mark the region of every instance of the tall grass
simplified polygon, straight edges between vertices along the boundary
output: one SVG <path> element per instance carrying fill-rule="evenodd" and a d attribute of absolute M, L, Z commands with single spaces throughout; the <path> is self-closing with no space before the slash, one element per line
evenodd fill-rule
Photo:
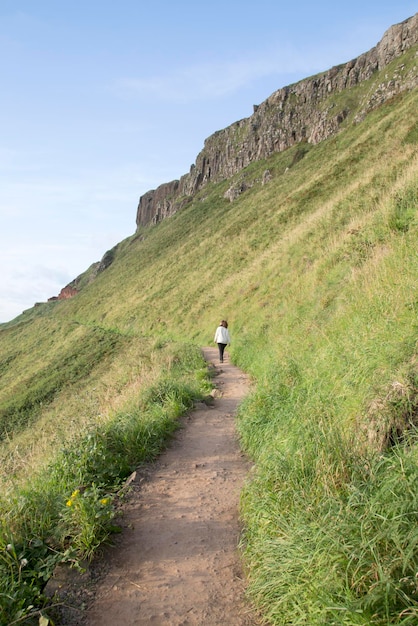
<path fill-rule="evenodd" d="M 416 428 L 418 420 L 417 316 L 415 293 L 417 276 L 416 248 L 418 193 L 416 172 L 402 191 L 385 198 L 385 218 L 369 215 L 367 240 L 376 242 L 361 261 L 347 251 L 344 240 L 329 247 L 330 252 L 316 267 L 317 276 L 328 265 L 313 294 L 311 284 L 314 267 L 310 265 L 311 278 L 297 277 L 294 289 L 299 295 L 285 295 L 299 306 L 283 308 L 282 322 L 272 329 L 269 325 L 242 339 L 237 351 L 238 358 L 264 379 L 241 407 L 239 425 L 242 445 L 257 463 L 257 475 L 243 494 L 242 509 L 246 529 L 242 545 L 249 572 L 250 592 L 271 624 L 315 625 L 336 624 L 415 624 L 418 616 L 418 568 Z M 401 205 L 408 227 L 394 227 L 393 216 L 399 219 Z M 281 336 L 272 352 L 273 332 L 279 332 Z M 327 294 L 318 299 L 318 292 Z"/>
<path fill-rule="evenodd" d="M 0 500 L 0 580 L 1 584 L 0 623 L 7 624 L 25 617 L 25 623 L 37 623 L 41 614 L 47 619 L 46 599 L 42 597 L 43 587 L 58 563 L 68 563 L 77 566 L 84 559 L 89 559 L 115 529 L 113 502 L 124 479 L 140 464 L 153 459 L 165 446 L 170 435 L 178 427 L 178 418 L 191 408 L 195 399 L 203 397 L 208 391 L 209 385 L 204 376 L 204 362 L 198 349 L 172 344 L 165 349 L 165 358 L 159 360 L 163 367 L 157 379 L 142 388 L 123 405 L 109 415 L 107 419 L 88 427 L 55 454 L 52 460 L 32 476 L 20 477 L 20 485 L 10 485 Z"/>
<path fill-rule="evenodd" d="M 247 522 L 243 545 L 249 569 L 251 592 L 262 608 L 267 619 L 273 624 L 415 624 L 418 608 L 417 570 L 418 564 L 417 499 L 415 486 L 417 478 L 416 456 L 399 447 L 385 455 L 368 458 L 356 455 L 337 433 L 320 434 L 312 429 L 304 436 L 300 427 L 298 445 L 290 446 L 288 441 L 265 459 L 255 478 L 242 497 Z"/>

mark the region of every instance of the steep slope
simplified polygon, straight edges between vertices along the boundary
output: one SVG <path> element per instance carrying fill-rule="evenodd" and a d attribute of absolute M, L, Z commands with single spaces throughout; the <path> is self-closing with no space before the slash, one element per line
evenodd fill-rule
<path fill-rule="evenodd" d="M 418 412 L 417 303 L 418 154 L 417 89 L 408 88 L 368 113 L 360 123 L 342 126 L 340 132 L 316 144 L 303 142 L 252 163 L 227 180 L 210 181 L 178 212 L 154 226 L 142 227 L 115 249 L 112 263 L 72 299 L 42 304 L 0 328 L 0 408 L 7 428 L 0 452 L 5 469 L 2 508 L 13 530 L 27 528 L 47 545 L 51 535 L 41 534 L 48 504 L 61 501 L 60 523 L 90 491 L 71 497 L 62 475 L 47 496 L 45 479 L 42 494 L 29 508 L 25 472 L 35 475 L 56 458 L 68 441 L 66 471 L 82 457 L 89 460 L 89 479 L 112 491 L 109 474 L 118 473 L 116 460 L 144 446 L 144 433 L 132 435 L 134 425 L 141 421 L 141 389 L 151 383 L 147 397 L 154 405 L 157 422 L 164 403 L 179 409 L 191 403 L 181 384 L 167 381 L 168 374 L 184 366 L 185 379 L 202 381 L 202 362 L 196 356 L 196 346 L 211 343 L 214 327 L 222 316 L 230 321 L 233 360 L 254 377 L 254 392 L 240 410 L 239 425 L 242 446 L 253 457 L 257 469 L 241 500 L 245 530 L 243 547 L 252 595 L 271 624 L 415 624 L 418 614 L 416 575 L 418 569 L 416 421 Z M 109 405 L 117 419 L 111 422 L 120 435 L 117 447 L 107 430 L 99 445 L 88 428 L 107 424 Z M 392 62 L 410 76 L 418 58 L 416 45 Z M 383 83 L 389 66 L 372 76 L 376 84 Z M 233 203 L 227 193 L 234 185 L 242 190 Z M 4 556 L 10 542 L 4 530 L 1 538 Z M 41 501 L 44 514 L 30 526 Z M 47 379 L 49 394 L 36 396 Z M 127 416 L 133 416 L 128 431 L 123 430 Z M 341 104 L 353 92 L 341 91 Z M 103 466 L 112 468 L 104 478 Z"/>
<path fill-rule="evenodd" d="M 173 214 L 187 204 L 197 191 L 201 190 L 209 183 L 228 179 L 252 163 L 302 142 L 316 144 L 335 134 L 347 125 L 360 122 L 366 114 L 403 91 L 415 88 L 418 83 L 418 74 L 415 61 L 410 65 L 403 54 L 418 43 L 418 14 L 389 28 L 377 45 L 371 50 L 345 64 L 278 90 L 262 103 L 254 107 L 253 115 L 209 136 L 189 173 L 178 180 L 164 184 L 141 197 L 137 212 L 137 225 L 142 226 L 157 222 Z"/>

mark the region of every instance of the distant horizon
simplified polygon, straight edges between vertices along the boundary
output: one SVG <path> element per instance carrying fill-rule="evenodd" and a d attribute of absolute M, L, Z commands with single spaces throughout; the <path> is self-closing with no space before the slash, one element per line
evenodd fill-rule
<path fill-rule="evenodd" d="M 417 11 L 412 2 L 351 4 L 349 12 L 326 1 L 314 7 L 305 1 L 282 9 L 271 0 L 262 0 L 254 13 L 238 2 L 214 3 L 209 10 L 184 1 L 173 6 L 163 0 L 143 9 L 132 0 L 126 0 L 116 7 L 110 2 L 91 2 L 87 7 L 77 0 L 69 7 L 57 7 L 52 0 L 41 0 L 34 8 L 31 2 L 6 0 L 0 9 L 0 47 L 8 63 L 2 70 L 4 96 L 2 100 L 3 140 L 0 153 L 2 163 L 0 193 L 0 262 L 3 267 L 0 302 L 0 323 L 8 322 L 29 308 L 52 297 L 101 258 L 110 249 L 136 232 L 136 207 L 142 194 L 187 174 L 209 135 L 253 114 L 253 105 L 262 103 L 275 91 L 352 60 L 372 49 L 391 26 L 411 18 Z M 217 32 L 216 42 L 210 43 L 213 32 Z"/>

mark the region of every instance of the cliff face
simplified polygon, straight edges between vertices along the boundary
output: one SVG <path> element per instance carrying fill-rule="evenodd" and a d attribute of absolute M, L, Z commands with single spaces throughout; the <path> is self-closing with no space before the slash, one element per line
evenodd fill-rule
<path fill-rule="evenodd" d="M 157 222 L 172 215 L 183 206 L 193 194 L 204 187 L 209 181 L 218 182 L 232 176 L 252 162 L 266 158 L 275 152 L 282 151 L 301 141 L 317 144 L 337 132 L 341 124 L 352 111 L 348 108 L 339 108 L 332 99 L 336 94 L 359 85 L 418 43 L 418 14 L 388 29 L 379 43 L 368 52 L 345 64 L 332 68 L 328 71 L 278 90 L 258 106 L 254 107 L 253 115 L 211 135 L 206 141 L 189 173 L 177 180 L 164 184 L 142 196 L 139 202 L 136 221 L 138 227 Z M 354 122 L 360 122 L 369 111 L 379 106 L 400 92 L 412 89 L 418 85 L 418 75 L 417 66 L 405 74 L 401 64 L 384 82 L 374 84 L 358 106 Z"/>

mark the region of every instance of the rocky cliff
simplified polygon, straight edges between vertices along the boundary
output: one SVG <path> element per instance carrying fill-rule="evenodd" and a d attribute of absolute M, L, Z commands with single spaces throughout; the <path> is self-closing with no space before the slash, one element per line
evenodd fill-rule
<path fill-rule="evenodd" d="M 368 112 L 403 91 L 412 89 L 418 85 L 418 73 L 416 64 L 406 70 L 400 57 L 418 43 L 418 14 L 388 29 L 379 43 L 368 52 L 344 64 L 276 91 L 262 103 L 254 108 L 253 114 L 212 135 L 205 141 L 203 150 L 199 153 L 189 172 L 180 179 L 162 185 L 140 197 L 137 213 L 137 227 L 156 223 L 178 211 L 193 195 L 210 181 L 218 182 L 232 176 L 252 162 L 262 159 L 302 141 L 317 144 L 338 131 L 342 123 L 352 114 L 354 123 L 360 122 Z M 338 104 L 336 95 L 348 89 L 352 89 L 367 81 L 371 84 L 350 106 L 345 99 L 343 106 Z M 377 81 L 369 80 L 381 70 L 388 66 L 396 59 L 400 60 L 398 64 Z"/>

